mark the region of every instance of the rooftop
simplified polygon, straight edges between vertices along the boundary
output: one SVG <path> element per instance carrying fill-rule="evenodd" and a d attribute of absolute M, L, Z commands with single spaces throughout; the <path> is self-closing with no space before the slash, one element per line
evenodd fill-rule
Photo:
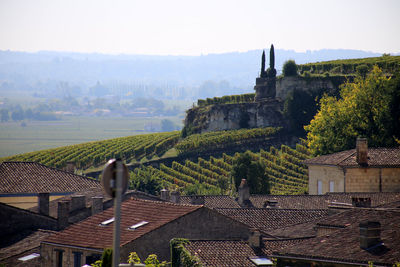
<path fill-rule="evenodd" d="M 373 167 L 400 167 L 400 148 L 368 148 L 368 166 Z M 310 159 L 305 160 L 304 163 L 308 165 L 332 165 L 344 167 L 357 167 L 359 166 L 356 160 L 356 149 L 352 149 L 327 155 L 324 155 Z"/>
<path fill-rule="evenodd" d="M 199 202 L 202 202 L 202 206 L 203 205 L 209 208 L 240 208 L 240 206 L 235 199 L 229 196 L 223 195 L 203 195 L 199 196 L 181 196 L 180 199 L 180 203 L 185 204 L 192 204 L 192 201 L 197 198 Z"/>
<path fill-rule="evenodd" d="M 400 211 L 390 210 L 364 209 L 354 209 L 327 218 L 318 222 L 321 225 L 343 226 L 331 234 L 318 237 L 307 240 L 294 246 L 288 247 L 274 253 L 276 257 L 309 259 L 315 261 L 327 261 L 339 263 L 349 262 L 366 264 L 370 261 L 374 261 L 374 265 L 392 265 L 396 262 L 400 262 L 400 240 L 399 236 L 400 230 Z M 360 238 L 359 222 L 366 221 L 379 221 L 381 225 L 381 235 L 382 245 L 370 250 L 360 249 Z"/>
<path fill-rule="evenodd" d="M 46 166 L 35 162 L 4 162 L 0 164 L 0 194 L 40 193 L 44 192 L 53 193 L 61 193 L 81 191 L 81 190 L 91 188 L 101 188 L 100 183 L 96 180 Z"/>
<path fill-rule="evenodd" d="M 181 205 L 165 202 L 135 199 L 130 199 L 125 201 L 121 205 L 121 246 L 134 240 L 149 232 L 150 232 L 164 225 L 196 210 L 203 206 Z M 104 226 L 100 224 L 114 217 L 114 210 L 110 208 L 85 220 L 71 226 L 62 231 L 48 237 L 45 242 L 67 245 L 101 249 L 112 246 L 113 222 Z M 149 222 L 133 230 L 129 230 L 128 228 L 143 221 Z"/>
<path fill-rule="evenodd" d="M 303 223 L 317 220 L 327 216 L 331 213 L 328 209 L 311 210 L 289 209 L 271 209 L 249 208 L 239 208 L 237 209 L 215 209 L 219 212 L 233 219 L 243 223 L 251 227 L 259 230 L 266 234 L 270 234 L 270 231 L 276 229 L 284 227 Z"/>

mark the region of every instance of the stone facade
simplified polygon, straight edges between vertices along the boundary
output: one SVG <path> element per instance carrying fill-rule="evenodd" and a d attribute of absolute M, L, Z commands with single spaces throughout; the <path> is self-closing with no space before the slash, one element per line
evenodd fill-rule
<path fill-rule="evenodd" d="M 336 88 L 332 82 L 329 78 L 315 77 L 317 78 L 307 78 L 299 76 L 290 76 L 288 77 L 284 77 L 277 79 L 276 84 L 276 97 L 280 99 L 286 99 L 289 92 L 294 90 L 309 91 L 318 91 L 316 90 L 331 91 L 336 90 Z"/>

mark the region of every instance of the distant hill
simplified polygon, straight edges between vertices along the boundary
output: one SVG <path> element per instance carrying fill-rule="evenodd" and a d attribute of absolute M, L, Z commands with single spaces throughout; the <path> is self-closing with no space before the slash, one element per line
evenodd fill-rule
<path fill-rule="evenodd" d="M 6 51 L 0 51 L 0 82 L 10 82 L 17 86 L 25 84 L 33 84 L 39 81 L 43 82 L 48 80 L 59 81 L 65 81 L 83 87 L 93 86 L 98 81 L 104 83 L 113 82 L 132 83 L 155 84 L 167 86 L 175 85 L 188 86 L 197 86 L 208 80 L 215 81 L 228 81 L 231 86 L 247 87 L 254 85 L 254 79 L 258 75 L 262 50 L 254 50 L 246 52 L 237 52 L 218 54 L 211 54 L 199 56 L 157 56 L 135 55 L 110 55 L 81 53 L 53 52 L 45 51 L 33 53 Z M 357 50 L 331 49 L 302 52 L 275 49 L 276 67 L 279 73 L 284 62 L 289 59 L 293 59 L 299 64 L 337 59 L 362 58 L 379 56 L 381 54 Z"/>

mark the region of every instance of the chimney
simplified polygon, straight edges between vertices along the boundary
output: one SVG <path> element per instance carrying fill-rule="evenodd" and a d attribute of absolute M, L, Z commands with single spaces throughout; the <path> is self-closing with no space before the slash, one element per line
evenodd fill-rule
<path fill-rule="evenodd" d="M 72 173 L 75 173 L 76 166 L 75 162 L 70 161 L 68 162 L 67 163 L 67 164 L 65 168 L 65 171 Z"/>
<path fill-rule="evenodd" d="M 376 246 L 380 244 L 381 244 L 380 234 L 381 230 L 381 226 L 379 222 L 369 221 L 364 221 L 366 222 L 362 222 L 359 224 L 360 234 L 360 248 L 364 249 L 368 249 Z"/>
<path fill-rule="evenodd" d="M 74 195 L 76 196 L 71 196 L 70 212 L 81 209 L 86 207 L 86 203 L 85 196 L 83 195 Z"/>
<path fill-rule="evenodd" d="M 171 195 L 170 198 L 171 202 L 178 204 L 180 203 L 180 195 L 179 191 L 174 191 L 172 193 L 171 191 Z"/>
<path fill-rule="evenodd" d="M 39 214 L 40 214 L 44 215 L 49 216 L 49 193 L 39 193 L 38 196 L 38 208 Z"/>
<path fill-rule="evenodd" d="M 170 197 L 169 194 L 169 190 L 167 189 L 162 189 L 160 193 L 160 198 L 165 201 L 169 201 Z"/>
<path fill-rule="evenodd" d="M 191 204 L 196 205 L 204 205 L 205 201 L 205 199 L 203 195 L 199 196 L 191 196 Z"/>
<path fill-rule="evenodd" d="M 92 203 L 91 210 L 91 214 L 94 215 L 103 211 L 103 197 L 92 197 Z"/>
<path fill-rule="evenodd" d="M 253 248 L 260 248 L 262 245 L 262 237 L 259 231 L 257 230 L 253 230 L 250 234 L 249 239 L 248 241 L 250 246 Z"/>
<path fill-rule="evenodd" d="M 358 137 L 356 141 L 356 160 L 359 165 L 363 166 L 367 166 L 368 164 L 368 148 L 367 139 Z"/>
<path fill-rule="evenodd" d="M 69 211 L 70 201 L 59 201 L 58 204 L 58 211 L 57 209 L 58 217 L 58 226 L 59 230 L 66 228 L 69 224 L 68 221 L 69 215 Z"/>
<path fill-rule="evenodd" d="M 247 183 L 246 179 L 242 179 L 241 182 L 241 183 L 238 189 L 239 198 L 238 199 L 239 205 L 247 205 L 248 201 L 249 203 L 250 194 L 249 187 Z"/>
<path fill-rule="evenodd" d="M 354 207 L 358 207 L 369 208 L 371 207 L 371 198 L 369 197 L 364 198 L 360 197 L 352 197 L 352 204 Z"/>

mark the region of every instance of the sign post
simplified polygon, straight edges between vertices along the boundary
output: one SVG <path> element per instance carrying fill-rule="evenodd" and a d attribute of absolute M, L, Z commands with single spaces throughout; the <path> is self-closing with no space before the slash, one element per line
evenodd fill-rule
<path fill-rule="evenodd" d="M 120 247 L 120 233 L 121 211 L 121 202 L 122 194 L 126 191 L 129 177 L 127 167 L 123 163 L 121 159 L 112 159 L 107 162 L 103 170 L 101 182 L 105 190 L 108 195 L 114 198 L 114 223 L 113 246 L 113 252 L 112 267 L 119 267 Z"/>

